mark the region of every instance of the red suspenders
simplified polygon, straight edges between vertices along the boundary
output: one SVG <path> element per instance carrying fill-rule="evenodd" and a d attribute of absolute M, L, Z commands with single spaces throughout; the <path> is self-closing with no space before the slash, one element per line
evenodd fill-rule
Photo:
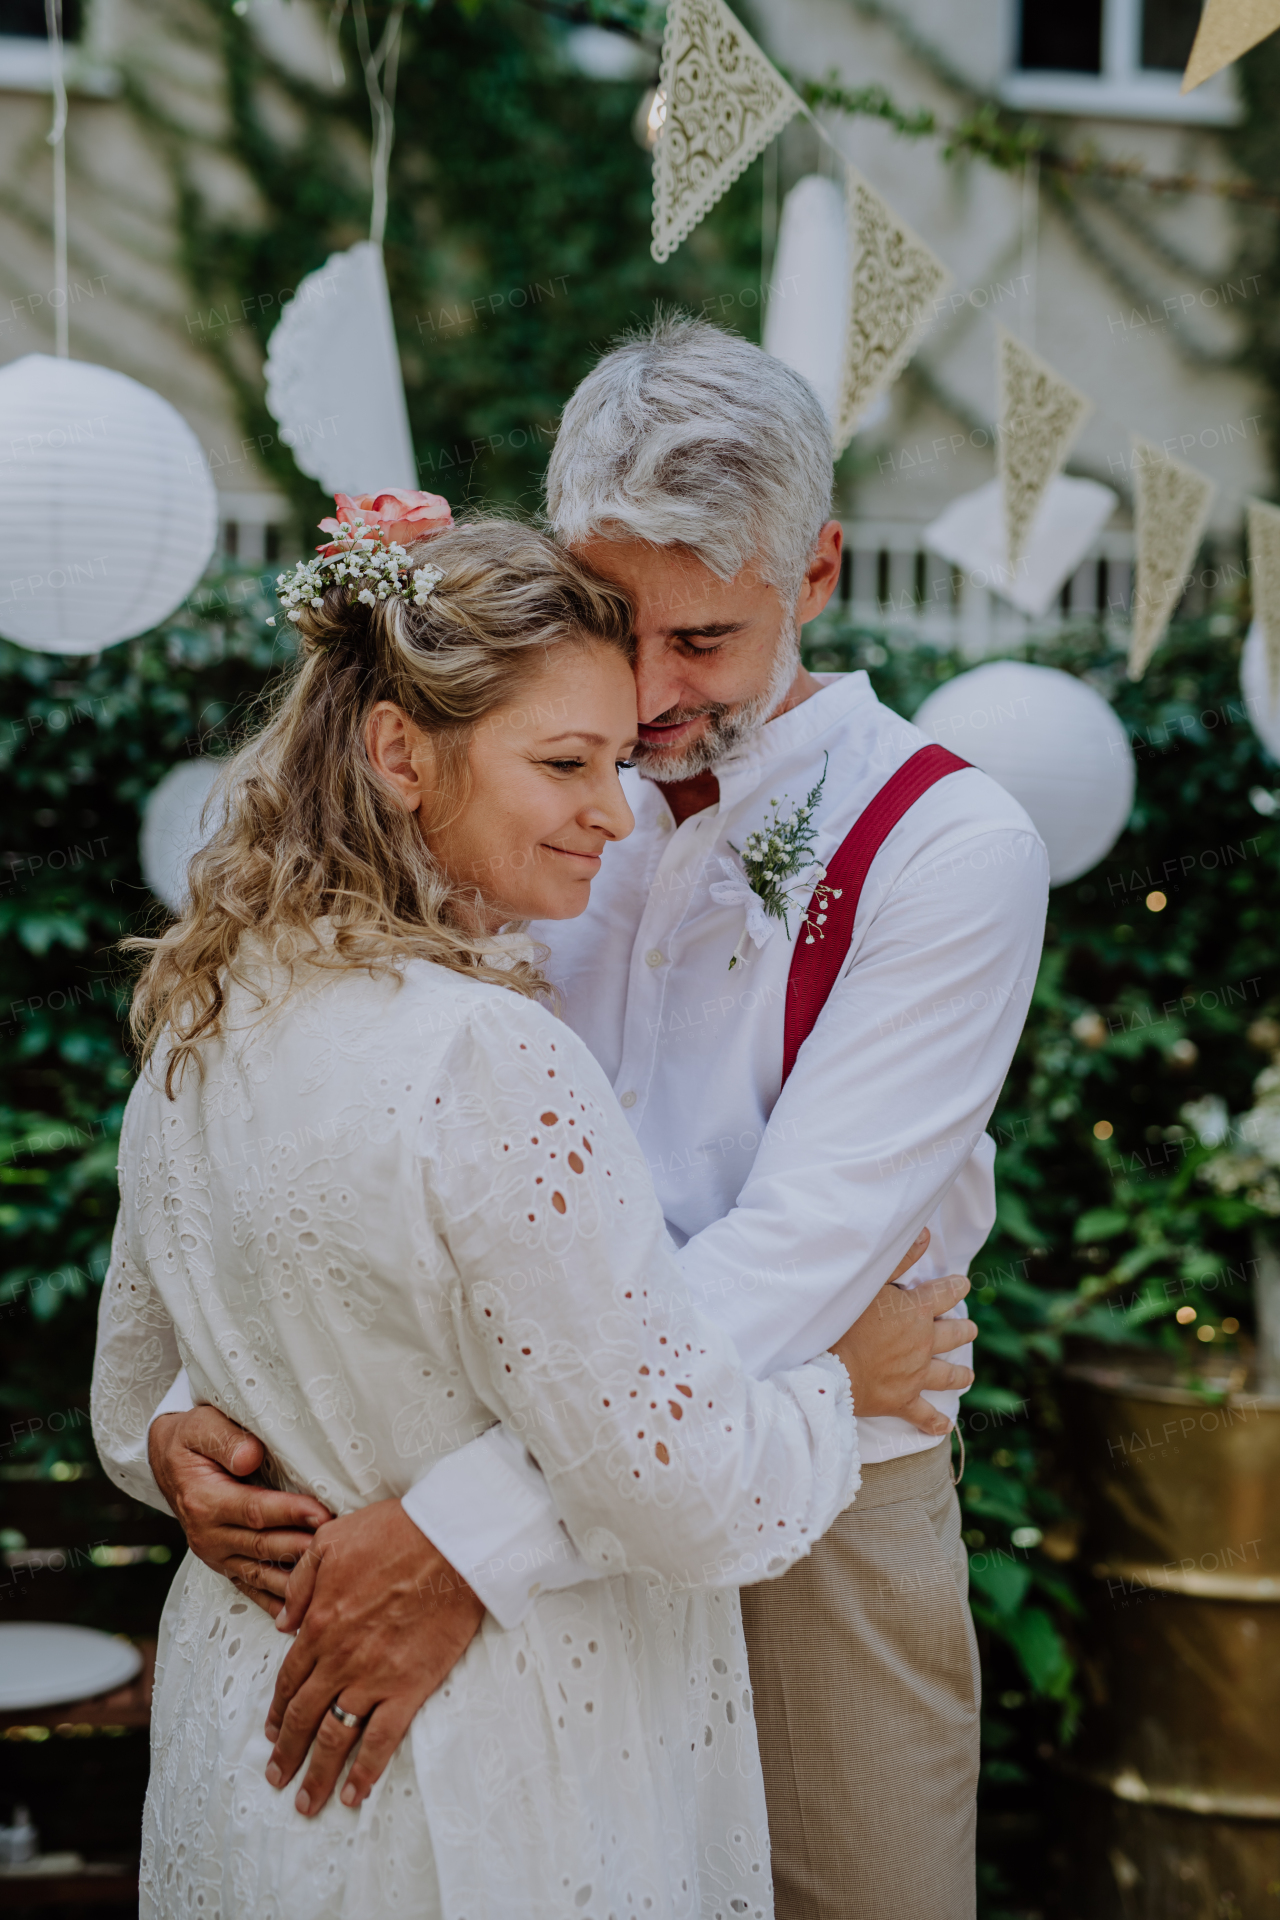
<path fill-rule="evenodd" d="M 967 768 L 970 764 L 939 745 L 926 745 L 909 758 L 874 796 L 828 864 L 823 888 L 840 889 L 841 897 L 827 901 L 823 937 L 809 943 L 801 934 L 797 939 L 789 972 L 784 1024 L 783 1084 L 788 1078 L 801 1047 L 812 1030 L 847 958 L 860 894 L 872 861 L 891 830 L 925 791 L 949 773 Z M 811 902 L 810 912 L 820 910 Z"/>

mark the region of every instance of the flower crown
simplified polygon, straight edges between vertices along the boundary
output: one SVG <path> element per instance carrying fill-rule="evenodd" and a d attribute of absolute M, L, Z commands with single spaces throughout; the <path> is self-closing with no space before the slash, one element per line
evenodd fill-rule
<path fill-rule="evenodd" d="M 447 503 L 433 495 L 396 493 L 362 497 L 358 502 L 338 494 L 338 518 L 321 522 L 321 528 L 337 536 L 310 559 L 277 576 L 277 595 L 291 623 L 302 620 L 302 607 L 322 608 L 324 592 L 337 585 L 347 589 L 347 603 L 373 606 L 401 594 L 415 606 L 424 606 L 445 574 L 432 564 L 417 566 L 402 543 L 390 537 L 388 522 L 410 527 L 420 520 L 432 521 L 431 531 L 442 530 L 452 522 Z M 274 615 L 266 623 L 275 625 Z"/>

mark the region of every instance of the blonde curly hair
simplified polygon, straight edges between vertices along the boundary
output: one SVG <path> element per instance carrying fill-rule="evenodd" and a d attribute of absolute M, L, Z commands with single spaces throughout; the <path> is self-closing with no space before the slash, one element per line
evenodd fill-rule
<path fill-rule="evenodd" d="M 131 1029 L 144 1061 L 167 1030 L 170 1041 L 165 1086 L 171 1097 L 188 1061 L 199 1067 L 199 1045 L 219 1032 L 229 979 L 253 987 L 240 950 L 247 935 L 289 976 L 298 960 L 339 970 L 398 971 L 409 958 L 421 958 L 534 998 L 547 992 L 543 977 L 529 960 L 502 963 L 474 928 L 475 891 L 454 884 L 428 849 L 423 829 L 447 824 L 467 798 L 467 746 L 478 722 L 521 696 L 543 670 L 550 647 L 604 643 L 631 657 L 632 607 L 623 592 L 591 576 L 562 549 L 531 529 L 491 518 L 456 527 L 431 539 L 428 559 L 443 575 L 424 606 L 399 593 L 367 606 L 341 585 L 291 615 L 300 652 L 267 724 L 227 764 L 205 814 L 225 809 L 223 820 L 189 865 L 189 904 L 181 919 L 157 938 L 134 937 L 122 944 L 149 957 L 132 996 Z M 378 701 L 391 701 L 433 737 L 442 774 L 430 820 L 419 823 L 374 770 L 365 747 L 366 719 Z M 423 542 L 409 551 L 418 566 L 429 549 Z"/>

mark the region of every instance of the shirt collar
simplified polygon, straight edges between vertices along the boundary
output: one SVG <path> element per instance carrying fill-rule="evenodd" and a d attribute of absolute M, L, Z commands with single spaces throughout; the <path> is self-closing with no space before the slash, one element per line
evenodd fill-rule
<path fill-rule="evenodd" d="M 722 808 L 736 803 L 765 779 L 780 760 L 805 758 L 805 752 L 862 710 L 868 722 L 877 702 L 866 671 L 857 672 L 814 676 L 822 681 L 821 691 L 765 724 L 715 767 L 720 784 Z"/>
<path fill-rule="evenodd" d="M 878 703 L 865 670 L 849 673 L 817 674 L 822 689 L 807 700 L 768 722 L 714 767 L 720 786 L 719 814 L 724 815 L 767 780 L 772 769 L 783 759 L 803 759 L 805 747 L 812 747 L 859 712 L 868 724 Z M 630 797 L 638 821 L 648 827 L 669 812 L 660 784 L 636 775 L 637 789 Z"/>

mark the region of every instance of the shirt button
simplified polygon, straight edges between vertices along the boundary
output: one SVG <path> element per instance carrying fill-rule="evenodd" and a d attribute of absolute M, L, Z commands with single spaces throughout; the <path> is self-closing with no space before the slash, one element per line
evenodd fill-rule
<path fill-rule="evenodd" d="M 651 969 L 665 964 L 665 957 L 659 949 L 650 949 L 646 955 L 646 963 Z"/>
<path fill-rule="evenodd" d="M 672 830 L 674 823 L 672 817 L 668 814 L 664 814 L 660 816 L 658 823 L 659 829 L 662 833 L 667 833 Z"/>
<path fill-rule="evenodd" d="M 629 1109 L 635 1105 L 637 1100 L 637 1093 L 633 1090 L 627 1090 L 620 1095 L 620 1105 L 625 1109 Z"/>

